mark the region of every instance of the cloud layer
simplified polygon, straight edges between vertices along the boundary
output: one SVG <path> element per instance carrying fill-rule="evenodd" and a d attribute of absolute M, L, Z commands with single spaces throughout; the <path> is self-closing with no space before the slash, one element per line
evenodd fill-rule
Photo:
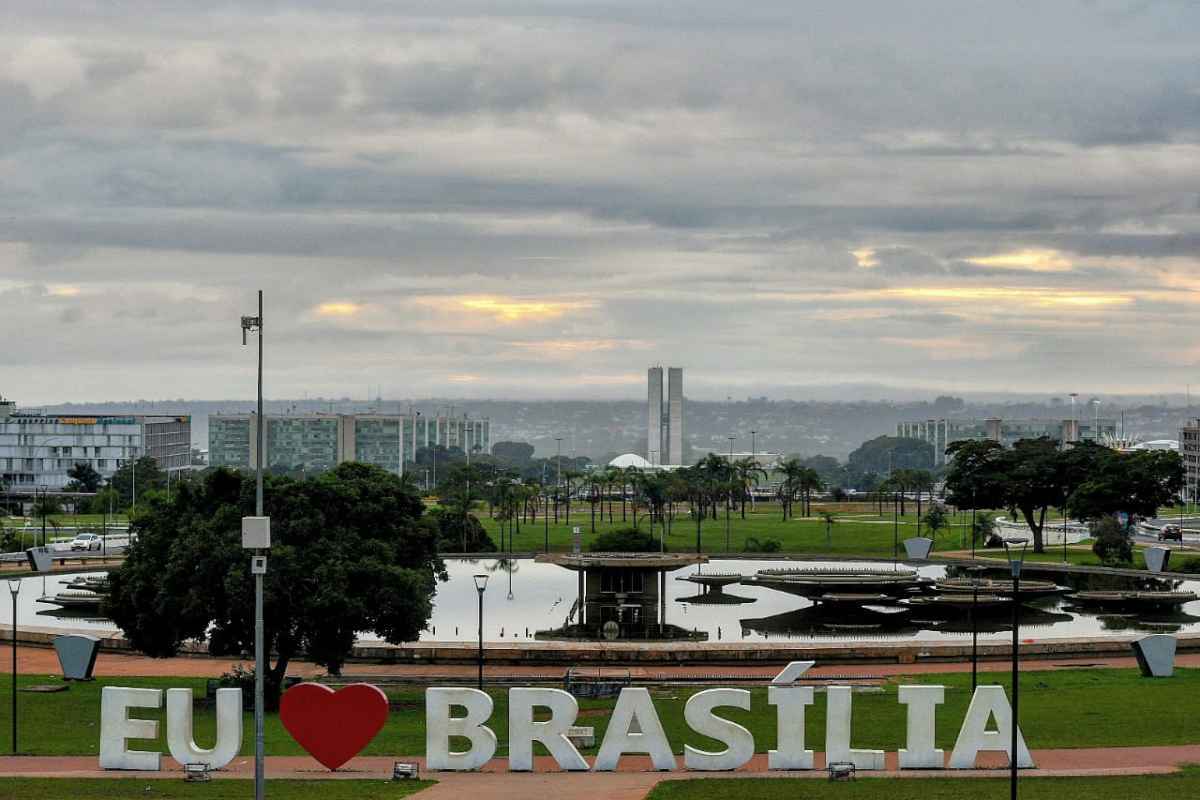
<path fill-rule="evenodd" d="M 705 1 L 662 9 L 643 2 L 238 3 L 79 2 L 28 4 L 0 34 L 0 317 L 11 381 L 0 389 L 24 401 L 247 395 L 254 361 L 240 351 L 239 316 L 252 310 L 254 288 L 267 290 L 270 395 L 359 395 L 371 384 L 390 396 L 637 396 L 648 363 L 684 364 L 691 394 L 721 396 L 757 386 L 862 381 L 951 389 L 1137 392 L 1179 389 L 1193 375 L 1198 355 L 1190 335 L 1200 290 L 1200 68 L 1194 54 L 1200 11 L 1196 3 L 1101 0 L 1040 4 L 846 2 L 817 12 L 774 0 L 739 6 Z"/>

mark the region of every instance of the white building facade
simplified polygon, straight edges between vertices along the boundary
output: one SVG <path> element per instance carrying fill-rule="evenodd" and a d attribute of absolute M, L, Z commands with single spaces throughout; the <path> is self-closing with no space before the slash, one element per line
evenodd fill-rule
<path fill-rule="evenodd" d="M 0 475 L 11 493 L 32 493 L 36 490 L 61 491 L 71 480 L 68 473 L 76 464 L 88 464 L 106 480 L 129 461 L 148 456 L 155 459 L 161 469 L 171 472 L 191 468 L 191 420 L 189 415 L 51 414 L 18 411 L 14 402 L 0 400 Z"/>

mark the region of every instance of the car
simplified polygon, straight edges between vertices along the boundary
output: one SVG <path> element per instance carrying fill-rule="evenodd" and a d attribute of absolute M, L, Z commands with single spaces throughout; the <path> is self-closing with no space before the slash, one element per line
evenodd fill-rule
<path fill-rule="evenodd" d="M 81 551 L 101 550 L 103 542 L 100 536 L 94 533 L 80 533 L 71 541 L 70 548 L 73 551 Z"/>
<path fill-rule="evenodd" d="M 1162 527 L 1157 536 L 1159 541 L 1164 541 L 1173 540 L 1182 543 L 1183 540 L 1181 527 L 1173 525 L 1167 525 Z"/>

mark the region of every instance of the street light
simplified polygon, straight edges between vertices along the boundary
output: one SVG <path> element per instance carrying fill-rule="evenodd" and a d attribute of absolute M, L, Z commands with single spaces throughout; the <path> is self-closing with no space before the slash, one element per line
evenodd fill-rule
<path fill-rule="evenodd" d="M 21 578 L 8 579 L 8 585 L 12 598 L 13 617 L 12 626 L 12 691 L 11 695 L 12 713 L 12 754 L 16 755 L 18 750 L 17 739 L 17 639 L 18 635 L 17 626 L 17 600 L 20 589 Z"/>
<path fill-rule="evenodd" d="M 727 494 L 726 503 L 726 553 L 730 552 L 730 508 L 732 500 L 732 490 Z M 732 435 L 727 436 L 730 443 L 729 458 L 729 474 L 731 478 L 730 484 L 730 488 L 732 488 L 734 474 L 733 469 L 733 446 L 737 437 Z"/>
<path fill-rule="evenodd" d="M 479 610 L 478 621 L 478 686 L 479 690 L 483 691 L 483 666 L 484 662 L 483 639 L 483 600 L 489 576 L 486 574 L 477 574 L 473 576 L 478 595 Z"/>
<path fill-rule="evenodd" d="M 1023 537 L 1005 538 L 1004 545 L 1006 554 L 1011 570 L 1013 583 L 1012 618 L 1012 707 L 1010 753 L 1010 784 L 1011 800 L 1017 800 L 1019 705 L 1018 706 L 1019 684 L 1019 609 L 1020 605 L 1019 586 L 1021 570 L 1028 545 L 1028 538 Z"/>
<path fill-rule="evenodd" d="M 977 676 L 978 654 L 977 646 L 978 642 L 977 607 L 980 577 L 985 567 L 974 565 L 967 568 L 968 573 L 972 573 L 972 604 L 970 610 L 970 614 L 972 633 L 972 671 L 971 676 L 972 698 L 977 686 Z"/>
<path fill-rule="evenodd" d="M 243 519 L 243 546 L 253 550 L 251 565 L 255 583 L 255 800 L 263 800 L 265 793 L 264 696 L 264 664 L 263 577 L 266 571 L 266 557 L 262 552 L 269 547 L 269 519 L 264 516 L 263 501 L 263 470 L 262 466 L 266 422 L 263 413 L 263 291 L 258 290 L 258 316 L 241 316 L 241 325 L 244 347 L 250 332 L 257 332 L 257 398 L 256 437 L 257 443 L 255 460 L 256 474 L 255 514 L 257 522 L 252 525 L 250 538 L 247 537 L 246 519 Z"/>

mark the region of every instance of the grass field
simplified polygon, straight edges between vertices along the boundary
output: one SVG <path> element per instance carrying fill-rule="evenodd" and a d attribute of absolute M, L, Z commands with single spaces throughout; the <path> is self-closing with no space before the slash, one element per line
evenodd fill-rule
<path fill-rule="evenodd" d="M 1052 748 L 1185 744 L 1200 741 L 1200 670 L 1179 669 L 1171 680 L 1142 679 L 1136 670 L 1072 670 L 1030 673 L 1021 680 L 1021 725 L 1031 748 Z M 203 679 L 161 678 L 119 678 L 72 685 L 68 692 L 49 694 L 20 694 L 19 739 L 21 753 L 39 755 L 86 755 L 98 752 L 100 689 L 105 685 L 158 688 L 192 687 L 196 698 L 204 695 Z M 897 749 L 905 739 L 905 708 L 896 701 L 896 686 L 889 683 L 882 692 L 854 695 L 855 746 Z M 363 754 L 411 757 L 425 752 L 423 691 L 388 689 L 394 707 L 383 730 Z M 683 705 L 696 689 L 671 687 L 652 690 L 659 715 L 674 750 L 680 753 L 684 744 L 719 750 L 718 743 L 690 732 L 683 719 Z M 969 699 L 970 674 L 947 674 L 911 681 L 946 685 L 946 703 L 939 707 L 937 740 L 940 747 L 951 749 Z M 759 753 L 775 746 L 775 710 L 766 704 L 765 688 L 753 688 L 751 711 L 721 711 L 753 732 Z M 267 717 L 265 729 L 266 752 L 270 755 L 297 755 L 303 753 L 272 714 Z M 602 736 L 613 700 L 580 700 L 580 724 L 595 726 L 598 740 Z M 507 755 L 507 705 L 505 692 L 494 692 L 495 708 L 490 724 L 500 739 L 500 756 Z M 806 715 L 807 736 L 819 748 L 824 739 L 824 698 L 820 695 Z M 201 746 L 212 746 L 215 722 L 211 708 L 195 711 L 196 742 Z M 7 750 L 8 702 L 0 707 L 0 746 Z M 981 683 L 1006 683 L 1007 672 L 981 673 Z M 137 748 L 166 750 L 161 724 L 159 742 L 133 744 Z M 0 697 L 7 698 L 12 684 L 7 674 L 0 678 Z M 21 677 L 20 686 L 48 682 L 45 676 Z M 253 737 L 245 735 L 243 753 L 250 755 Z M 161 714 L 135 712 L 135 716 L 163 719 Z M 253 731 L 252 715 L 246 714 L 245 731 Z"/>
<path fill-rule="evenodd" d="M 867 778 L 837 783 L 808 779 L 748 778 L 744 779 L 702 779 L 667 781 L 660 784 L 649 794 L 647 800 L 725 800 L 731 796 L 742 800 L 825 800 L 832 797 L 841 800 L 871 800 L 878 798 L 889 800 L 999 800 L 1010 797 L 1010 785 L 1007 779 L 952 779 L 936 778 L 905 780 Z M 1024 778 L 1019 783 L 1020 796 L 1025 800 L 1129 800 L 1133 798 L 1175 798 L 1200 797 L 1200 769 L 1188 768 L 1178 773 L 1159 776 L 1133 776 L 1090 778 Z"/>
<path fill-rule="evenodd" d="M 0 778 L 0 797 L 10 800 L 187 800 L 194 798 L 209 800 L 241 800 L 254 794 L 249 780 L 216 780 L 206 783 L 186 783 L 182 780 L 125 778 L 121 779 L 46 779 Z M 387 800 L 409 796 L 434 784 L 430 781 L 406 781 L 395 783 L 377 780 L 338 781 L 334 780 L 272 780 L 267 784 L 268 796 L 275 800 Z"/>
<path fill-rule="evenodd" d="M 783 553 L 850 555 L 892 558 L 894 536 L 900 540 L 900 551 L 903 556 L 903 540 L 918 535 L 917 516 L 913 510 L 894 521 L 890 512 L 881 516 L 871 510 L 833 511 L 836 520 L 827 534 L 825 521 L 818 516 L 818 508 L 814 503 L 814 517 L 782 520 L 777 504 L 760 504 L 758 512 L 747 511 L 746 520 L 737 513 L 730 516 L 728 543 L 724 516 L 701 522 L 702 552 L 744 552 L 748 538 L 779 540 Z M 572 507 L 570 525 L 561 513 L 557 525 L 551 516 L 548 526 L 540 515 L 536 522 L 521 524 L 512 537 L 512 546 L 504 549 L 516 552 L 539 552 L 545 549 L 547 537 L 551 551 L 565 551 L 571 548 L 573 526 L 580 526 L 585 550 L 593 536 L 592 516 L 588 505 Z M 666 539 L 667 550 L 692 553 L 696 547 L 696 523 L 682 510 L 676 518 Z M 952 526 L 939 532 L 935 549 L 956 550 L 970 545 L 966 535 L 970 515 L 951 516 Z M 603 519 L 596 513 L 595 534 L 633 526 L 632 514 L 622 521 L 621 506 L 617 502 L 611 523 L 606 510 Z M 495 542 L 500 545 L 500 522 L 489 517 L 485 510 L 476 514 Z M 649 532 L 649 524 L 644 514 L 639 514 L 639 528 Z M 662 526 L 654 525 L 655 537 L 660 535 Z M 927 530 L 921 525 L 921 534 L 927 535 Z"/>

